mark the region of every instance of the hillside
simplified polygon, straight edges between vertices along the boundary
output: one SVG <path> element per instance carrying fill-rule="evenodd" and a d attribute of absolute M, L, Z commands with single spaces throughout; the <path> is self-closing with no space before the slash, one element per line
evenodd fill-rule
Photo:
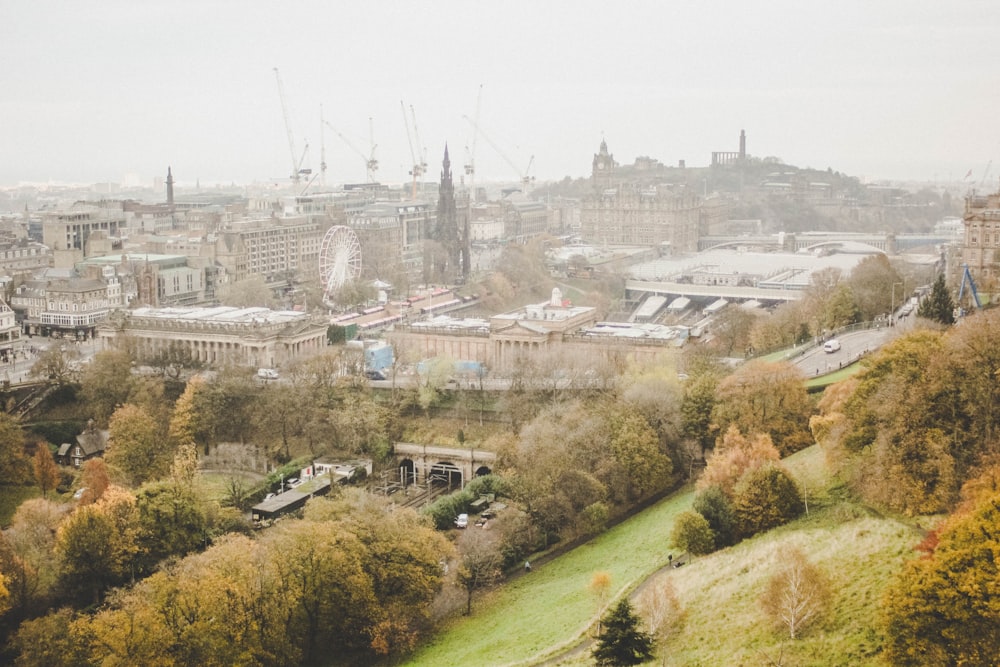
<path fill-rule="evenodd" d="M 810 513 L 797 521 L 678 568 L 668 568 L 658 575 L 670 577 L 686 618 L 680 630 L 668 641 L 666 665 L 759 665 L 780 659 L 783 665 L 816 664 L 880 664 L 876 612 L 883 587 L 921 538 L 919 527 L 877 514 L 845 498 L 826 473 L 822 450 L 816 445 L 787 459 L 785 463 L 808 492 Z M 594 573 L 602 570 L 611 574 L 613 597 L 629 592 L 667 564 L 669 535 L 674 517 L 692 504 L 693 489 L 685 489 L 569 553 L 536 567 L 531 574 L 519 577 L 473 604 L 473 616 L 459 619 L 401 665 L 590 665 L 589 649 L 572 650 L 588 640 L 597 616 L 598 601 L 588 587 Z M 834 594 L 829 615 L 794 642 L 770 626 L 760 612 L 759 597 L 783 550 L 795 545 L 830 578 Z"/>

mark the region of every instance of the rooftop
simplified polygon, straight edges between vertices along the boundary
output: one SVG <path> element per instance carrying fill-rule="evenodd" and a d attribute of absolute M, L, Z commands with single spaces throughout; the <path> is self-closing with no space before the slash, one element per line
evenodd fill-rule
<path fill-rule="evenodd" d="M 171 307 L 159 308 L 143 307 L 134 309 L 129 313 L 134 317 L 140 317 L 189 322 L 246 323 L 258 323 L 279 324 L 293 322 L 308 319 L 308 314 L 294 311 L 275 311 L 262 307 L 240 308 L 224 306 L 216 307 Z"/>

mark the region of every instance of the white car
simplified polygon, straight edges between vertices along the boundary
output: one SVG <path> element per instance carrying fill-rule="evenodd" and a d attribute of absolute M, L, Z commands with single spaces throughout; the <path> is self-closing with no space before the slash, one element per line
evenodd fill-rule
<path fill-rule="evenodd" d="M 841 347 L 840 341 L 836 339 L 832 339 L 824 342 L 824 351 L 827 353 L 831 353 L 839 351 Z"/>
<path fill-rule="evenodd" d="M 257 377 L 263 379 L 267 380 L 278 379 L 279 376 L 277 371 L 275 369 L 267 368 L 259 368 L 257 372 Z"/>
<path fill-rule="evenodd" d="M 458 515 L 454 522 L 456 527 L 462 529 L 467 528 L 468 522 L 468 514 L 463 513 Z"/>

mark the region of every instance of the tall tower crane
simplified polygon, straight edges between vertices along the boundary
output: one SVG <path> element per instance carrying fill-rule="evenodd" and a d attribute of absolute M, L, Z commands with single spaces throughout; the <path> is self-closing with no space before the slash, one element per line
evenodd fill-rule
<path fill-rule="evenodd" d="M 464 168 L 465 174 L 469 177 L 470 185 L 470 192 L 474 192 L 475 168 L 475 159 L 478 133 L 474 128 L 471 145 L 471 151 L 467 145 L 468 158 Z M 481 104 L 482 84 L 480 84 L 478 93 L 474 120 L 472 122 L 473 128 L 478 126 Z"/>
<path fill-rule="evenodd" d="M 358 148 L 344 135 L 327 121 L 323 122 L 338 135 L 343 142 L 364 160 L 366 168 L 366 174 L 367 182 L 375 182 L 374 174 L 378 169 L 378 161 L 375 157 L 375 150 L 377 146 L 373 140 L 373 132 L 372 119 L 369 117 L 369 123 L 370 151 L 367 156 Z"/>
<path fill-rule="evenodd" d="M 302 165 L 308 152 L 308 143 L 306 143 L 301 157 L 297 161 L 296 157 L 295 144 L 290 120 L 286 104 L 283 82 L 277 67 L 272 68 L 276 78 L 281 106 L 287 135 L 292 166 L 291 178 L 296 187 L 300 182 L 301 175 L 311 175 L 311 169 L 303 169 Z"/>
<path fill-rule="evenodd" d="M 529 172 L 534 160 L 534 155 L 530 157 L 527 167 L 523 171 L 518 167 L 481 128 L 478 123 L 467 116 L 463 114 L 463 118 L 470 123 L 475 130 L 477 134 L 481 135 L 486 142 L 495 150 L 500 157 L 505 160 L 517 174 L 525 193 L 530 184 L 534 181 L 534 177 L 530 176 Z"/>
<path fill-rule="evenodd" d="M 412 105 L 410 105 L 410 118 L 407 117 L 405 104 L 401 101 L 401 106 L 413 165 L 409 173 L 413 178 L 411 192 L 411 198 L 416 198 L 418 180 L 423 176 L 427 169 L 426 156 L 420 141 L 416 123 L 415 112 Z M 418 147 L 415 153 L 413 142 L 415 138 Z M 412 138 L 411 135 L 411 119 L 412 117 Z"/>

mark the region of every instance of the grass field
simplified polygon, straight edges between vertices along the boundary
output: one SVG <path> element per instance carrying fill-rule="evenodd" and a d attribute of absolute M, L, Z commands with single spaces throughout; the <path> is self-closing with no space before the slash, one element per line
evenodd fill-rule
<path fill-rule="evenodd" d="M 880 640 L 876 620 L 878 604 L 886 581 L 912 553 L 921 536 L 917 527 L 875 514 L 851 501 L 827 479 L 822 451 L 814 446 L 787 459 L 786 464 L 808 492 L 810 513 L 793 523 L 657 576 L 670 576 L 687 619 L 665 648 L 667 665 L 756 665 L 767 664 L 798 665 L 879 665 Z M 609 571 L 615 593 L 629 590 L 666 564 L 669 532 L 676 514 L 689 507 L 694 494 L 689 488 L 654 506 L 589 543 L 475 601 L 472 617 L 457 619 L 403 665 L 534 665 L 544 663 L 568 667 L 593 664 L 588 650 L 558 660 L 564 649 L 584 639 L 597 612 L 597 601 L 587 588 L 594 571 Z M 782 551 L 796 546 L 829 577 L 834 594 L 829 615 L 792 642 L 761 615 L 759 600 L 766 581 L 780 563 Z"/>

